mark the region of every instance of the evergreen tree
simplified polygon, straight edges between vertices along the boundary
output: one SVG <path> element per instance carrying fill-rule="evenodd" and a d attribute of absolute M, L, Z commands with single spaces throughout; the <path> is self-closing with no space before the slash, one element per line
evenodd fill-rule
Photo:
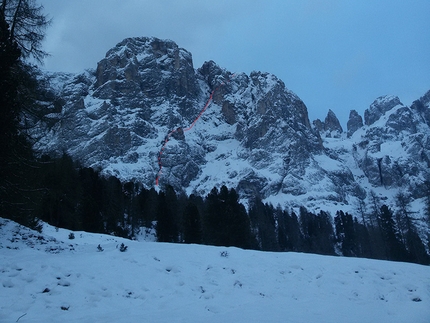
<path fill-rule="evenodd" d="M 219 192 L 216 188 L 212 189 L 206 199 L 207 206 L 203 222 L 204 242 L 208 244 L 220 246 L 234 246 L 242 248 L 249 248 L 254 244 L 252 236 L 249 219 L 245 209 L 243 205 L 239 203 L 239 197 L 234 189 L 228 190 L 226 186 L 222 186 Z"/>
<path fill-rule="evenodd" d="M 36 97 L 37 83 L 32 73 L 34 69 L 24 64 L 23 60 L 26 56 L 28 48 L 33 54 L 35 47 L 22 47 L 21 37 L 23 29 L 27 30 L 26 36 L 28 40 L 34 39 L 35 35 L 44 37 L 44 30 L 37 27 L 31 19 L 24 18 L 22 9 L 31 10 L 34 2 L 25 0 L 2 0 L 0 7 L 0 141 L 0 212 L 2 216 L 7 217 L 26 225 L 33 226 L 37 224 L 36 218 L 38 207 L 37 202 L 43 189 L 37 186 L 38 180 L 38 170 L 41 166 L 36 164 L 29 139 L 26 134 L 24 114 L 34 110 L 38 108 Z M 41 14 L 41 7 L 38 13 Z M 35 46 L 37 44 L 29 42 Z"/>
<path fill-rule="evenodd" d="M 395 222 L 393 218 L 393 212 L 386 205 L 382 205 L 380 210 L 379 219 L 385 250 L 386 259 L 391 260 L 403 261 L 407 260 L 407 253 L 405 247 L 402 243 L 400 234 Z"/>
<path fill-rule="evenodd" d="M 45 156 L 43 160 L 43 177 L 40 184 L 43 189 L 43 194 L 40 206 L 40 218 L 54 226 L 65 228 L 76 231 L 83 229 L 78 215 L 78 205 L 80 201 L 81 189 L 79 178 L 75 165 L 71 157 L 65 154 L 60 158 L 52 160 Z"/>
<path fill-rule="evenodd" d="M 139 226 L 141 226 L 140 215 L 141 215 L 140 204 L 138 200 L 138 194 L 140 189 L 138 183 L 132 182 L 127 182 L 123 184 L 124 204 L 124 214 L 126 218 L 126 225 L 130 227 L 131 236 L 134 236 Z"/>
<path fill-rule="evenodd" d="M 191 200 L 194 200 L 194 196 L 190 196 L 190 199 L 184 210 L 182 220 L 183 218 L 183 242 L 187 243 L 191 243 L 200 244 L 202 241 L 202 226 L 201 222 L 200 215 L 198 208 Z"/>
<path fill-rule="evenodd" d="M 429 250 L 430 252 L 430 180 L 426 180 L 425 183 L 425 204 L 424 213 L 423 215 L 427 225 L 427 250 Z"/>
<path fill-rule="evenodd" d="M 357 249 L 358 249 L 355 230 L 354 221 L 352 217 L 349 213 L 345 213 L 342 211 L 337 211 L 336 215 L 334 219 L 336 235 L 336 241 L 339 245 L 342 255 L 349 257 L 358 255 Z"/>
<path fill-rule="evenodd" d="M 368 229 L 368 227 L 364 225 L 357 220 L 357 218 L 354 218 L 354 231 L 356 235 L 356 250 L 357 256 L 371 258 L 372 256 L 372 249 L 370 235 Z"/>
<path fill-rule="evenodd" d="M 290 242 L 291 247 L 292 245 L 292 251 L 302 251 L 303 249 L 303 237 L 300 230 L 300 226 L 298 217 L 294 211 L 292 211 L 291 214 L 288 224 L 288 239 Z"/>
<path fill-rule="evenodd" d="M 138 202 L 140 211 L 139 220 L 140 223 L 147 228 L 151 228 L 153 223 L 156 219 L 155 215 L 157 211 L 158 203 L 158 194 L 153 187 L 149 190 L 142 188 L 138 195 Z"/>
<path fill-rule="evenodd" d="M 275 211 L 275 215 L 277 226 L 277 232 L 276 230 L 279 249 L 281 251 L 288 251 L 293 250 L 289 244 L 288 229 L 288 223 L 290 219 L 289 220 L 290 217 L 287 211 L 283 211 L 279 205 L 278 206 Z"/>
<path fill-rule="evenodd" d="M 405 243 L 409 254 L 408 261 L 409 261 L 421 264 L 428 265 L 430 264 L 430 256 L 427 252 L 423 242 L 419 236 L 417 231 L 414 229 L 406 232 Z"/>
<path fill-rule="evenodd" d="M 319 237 L 318 242 L 319 247 L 320 245 L 320 252 L 318 253 L 330 255 L 336 254 L 334 252 L 334 232 L 333 228 L 332 217 L 327 212 L 321 211 L 320 212 L 317 217 L 318 221 L 318 225 L 320 234 L 317 236 Z"/>
<path fill-rule="evenodd" d="M 427 264 L 429 260 L 429 256 L 426 251 L 423 243 L 420 237 L 419 237 L 417 229 L 414 223 L 415 220 L 412 216 L 411 206 L 410 205 L 411 201 L 410 196 L 403 192 L 398 192 L 395 197 L 396 199 L 397 212 L 396 213 L 396 221 L 399 228 L 399 232 L 403 243 L 406 247 L 409 254 L 409 260 L 417 263 Z"/>
<path fill-rule="evenodd" d="M 123 237 L 129 237 L 131 233 L 127 229 L 125 224 L 124 211 L 124 199 L 122 187 L 122 184 L 119 179 L 111 175 L 109 178 L 103 180 L 103 208 L 102 212 L 104 220 L 105 225 L 105 229 L 107 233 Z"/>
<path fill-rule="evenodd" d="M 410 196 L 400 191 L 395 195 L 395 202 L 397 207 L 397 211 L 395 212 L 396 222 L 399 229 L 399 233 L 403 244 L 407 243 L 406 242 L 406 236 L 408 231 L 412 230 L 413 225 L 411 216 L 412 212 L 410 210 Z"/>
<path fill-rule="evenodd" d="M 221 211 L 220 201 L 218 196 L 219 192 L 215 186 L 206 197 L 205 204 L 206 208 L 202 219 L 203 219 L 203 243 L 211 245 L 222 245 L 220 240 L 218 237 L 218 233 L 222 231 L 222 226 L 219 215 Z"/>
<path fill-rule="evenodd" d="M 312 213 L 307 211 L 304 207 L 300 207 L 300 223 L 304 241 L 304 251 L 306 252 L 322 254 L 334 254 L 334 239 L 333 224 L 332 226 L 330 215 L 324 211 L 320 211 L 318 216 Z"/>
<path fill-rule="evenodd" d="M 381 206 L 380 204 L 380 200 L 376 193 L 372 189 L 369 194 L 371 202 L 370 205 L 371 206 L 370 211 L 368 214 L 368 224 L 369 222 L 368 230 L 371 248 L 371 258 L 382 259 L 386 259 L 386 251 L 384 245 L 380 220 L 380 210 Z"/>
<path fill-rule="evenodd" d="M 293 210 L 290 215 L 287 210 L 282 210 L 279 206 L 276 210 L 276 217 L 278 224 L 278 240 L 279 246 L 281 251 L 294 251 L 298 252 L 300 251 L 304 251 L 303 238 L 300 230 L 300 226 L 298 218 Z"/>
<path fill-rule="evenodd" d="M 252 230 L 258 242 L 260 250 L 269 251 L 275 251 L 279 250 L 279 246 L 277 242 L 277 236 L 276 221 L 274 215 L 274 210 L 272 206 L 267 204 L 263 204 L 260 198 L 256 197 L 253 201 L 249 211 L 249 216 L 251 223 Z"/>
<path fill-rule="evenodd" d="M 366 210 L 366 205 L 363 198 L 358 198 L 358 201 L 357 210 L 360 216 L 362 224 L 366 227 L 368 226 L 368 224 L 366 218 L 367 217 Z"/>
<path fill-rule="evenodd" d="M 316 234 L 316 227 L 314 217 L 314 215 L 308 212 L 305 207 L 300 207 L 299 214 L 300 222 L 300 226 L 303 237 L 304 242 L 303 249 L 304 252 L 315 252 L 316 248 L 315 245 L 314 247 L 315 241 L 314 237 Z"/>
<path fill-rule="evenodd" d="M 12 147 L 11 141 L 13 143 L 18 135 L 19 117 L 21 109 L 18 99 L 18 95 L 17 91 L 18 87 L 18 80 L 15 79 L 15 70 L 18 68 L 20 55 L 21 53 L 16 43 L 10 40 L 8 24 L 6 22 L 3 15 L 0 15 L 0 91 L 1 89 L 0 102 L 1 115 L 0 122 L 0 146 L 2 153 L 0 157 L 1 166 L 0 171 L 7 165 L 7 157 L 9 157 L 13 146 Z"/>
<path fill-rule="evenodd" d="M 157 223 L 156 227 L 157 235 L 157 240 L 160 242 L 178 242 L 179 236 L 179 231 L 177 219 L 176 214 L 176 195 L 172 187 L 167 186 L 167 193 L 161 192 L 159 194 L 159 199 L 157 207 L 156 215 Z"/>
<path fill-rule="evenodd" d="M 2 216 L 10 218 L 24 224 L 28 223 L 25 213 L 24 201 L 21 199 L 23 178 L 22 169 L 22 162 L 30 152 L 25 148 L 28 144 L 19 131 L 19 125 L 21 109 L 18 92 L 19 85 L 19 81 L 16 77 L 16 71 L 19 67 L 19 61 L 21 53 L 16 43 L 10 39 L 10 35 L 9 26 L 5 19 L 4 14 L 0 13 L 0 112 L 1 116 L 0 121 L 0 211 Z"/>
<path fill-rule="evenodd" d="M 97 233 L 104 233 L 104 228 L 102 212 L 103 208 L 103 183 L 98 172 L 91 168 L 81 168 L 79 171 L 79 177 L 81 189 L 80 203 L 78 207 L 80 220 L 82 224 L 82 230 Z"/>
<path fill-rule="evenodd" d="M 380 206 L 380 200 L 376 193 L 372 189 L 370 192 L 371 207 L 372 211 L 369 214 L 369 222 L 371 227 L 380 229 L 380 224 L 379 220 L 380 218 L 379 216 L 381 204 Z"/>
<path fill-rule="evenodd" d="M 251 228 L 249 218 L 244 205 L 239 202 L 239 196 L 236 191 L 233 187 L 228 193 L 227 198 L 226 209 L 227 207 L 226 213 L 228 221 L 227 221 L 229 236 L 229 241 L 228 245 L 236 246 L 242 248 L 250 248 L 253 244 L 254 240 L 251 232 Z M 221 188 L 221 194 L 223 191 Z M 227 190 L 225 186 L 223 187 Z"/>

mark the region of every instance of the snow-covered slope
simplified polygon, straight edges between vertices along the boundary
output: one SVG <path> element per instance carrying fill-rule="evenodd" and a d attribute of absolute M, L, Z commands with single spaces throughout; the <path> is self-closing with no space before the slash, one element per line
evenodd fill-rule
<path fill-rule="evenodd" d="M 97 69 L 79 75 L 61 74 L 46 74 L 45 78 L 52 84 L 53 102 L 44 123 L 39 123 L 33 134 L 40 137 L 34 147 L 42 153 L 61 154 L 66 151 L 86 166 L 94 167 L 125 180 L 138 180 L 148 187 L 155 186 L 157 173 L 161 189 L 168 184 L 180 191 L 205 195 L 215 186 L 225 185 L 237 189 L 243 199 L 258 195 L 267 201 L 285 207 L 304 205 L 313 210 L 354 210 L 359 199 L 365 200 L 370 190 L 376 191 L 389 205 L 395 205 L 391 197 L 400 190 L 409 192 L 415 200 L 424 197 L 424 181 L 429 178 L 428 168 L 430 164 L 430 132 L 429 93 L 409 107 L 404 106 L 397 97 L 386 96 L 376 99 L 365 113 L 365 123 L 356 112 L 350 119 L 346 133 L 331 110 L 324 122 L 317 120 L 310 124 L 305 104 L 274 75 L 260 72 L 234 74 L 221 68 L 212 61 L 204 63 L 202 67 L 194 70 L 191 53 L 179 47 L 172 41 L 141 37 L 125 39 L 110 50 L 98 64 Z M 208 101 L 209 105 L 199 119 L 200 112 Z"/>
<path fill-rule="evenodd" d="M 74 232 L 75 240 L 68 239 L 70 232 L 45 225 L 41 234 L 0 218 L 0 322 L 174 322 L 355 322 L 426 323 L 430 321 L 430 272 L 428 267 L 414 264 L 291 253 L 271 253 L 230 248 L 131 241 L 105 235 Z M 121 253 L 117 247 L 122 243 L 128 246 L 127 251 Z M 97 250 L 99 244 L 104 251 Z"/>

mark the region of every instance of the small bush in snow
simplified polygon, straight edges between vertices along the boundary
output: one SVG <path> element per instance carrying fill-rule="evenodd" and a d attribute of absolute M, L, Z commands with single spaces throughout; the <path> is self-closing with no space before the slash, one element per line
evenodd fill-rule
<path fill-rule="evenodd" d="M 227 258 L 229 255 L 227 251 L 222 251 L 221 253 L 220 251 L 220 256 L 223 257 Z"/>
<path fill-rule="evenodd" d="M 69 234 L 68 238 L 72 240 L 73 239 L 75 239 L 75 236 L 73 232 L 69 233 Z"/>
<path fill-rule="evenodd" d="M 97 249 L 100 253 L 101 252 L 105 250 L 100 246 L 100 243 L 97 247 Z"/>
<path fill-rule="evenodd" d="M 125 246 L 124 243 L 121 243 L 120 248 L 119 247 L 120 252 L 125 252 L 127 250 L 128 246 Z"/>

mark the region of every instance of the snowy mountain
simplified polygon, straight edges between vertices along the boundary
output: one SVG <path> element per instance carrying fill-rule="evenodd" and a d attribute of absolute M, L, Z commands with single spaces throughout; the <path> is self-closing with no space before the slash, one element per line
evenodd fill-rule
<path fill-rule="evenodd" d="M 427 266 L 407 263 L 295 253 L 273 253 L 232 248 L 133 241 L 107 235 L 68 231 L 43 224 L 42 234 L 8 220 L 0 219 L 0 322 L 231 322 L 352 322 L 428 323 L 430 318 L 430 273 Z M 124 253 L 119 250 L 121 243 L 128 247 Z"/>
<path fill-rule="evenodd" d="M 58 154 L 66 152 L 86 166 L 94 167 L 125 180 L 139 180 L 147 187 L 171 185 L 178 191 L 205 195 L 215 186 L 235 187 L 244 201 L 250 196 L 259 195 L 268 202 L 285 207 L 304 205 L 313 210 L 354 210 L 359 200 L 367 201 L 371 190 L 390 203 L 394 195 L 400 191 L 409 193 L 418 206 L 425 193 L 424 181 L 429 179 L 430 153 L 430 91 L 409 107 L 403 105 L 397 97 L 386 96 L 376 99 L 366 111 L 363 118 L 353 110 L 345 132 L 331 110 L 326 119 L 310 122 L 305 104 L 275 76 L 269 73 L 253 72 L 249 75 L 229 72 L 210 60 L 198 69 L 194 68 L 191 54 L 171 41 L 154 38 L 129 38 L 112 47 L 94 69 L 78 75 L 61 73 L 46 73 L 43 78 L 50 84 L 49 112 L 33 133 L 39 138 L 34 147 L 41 153 Z"/>

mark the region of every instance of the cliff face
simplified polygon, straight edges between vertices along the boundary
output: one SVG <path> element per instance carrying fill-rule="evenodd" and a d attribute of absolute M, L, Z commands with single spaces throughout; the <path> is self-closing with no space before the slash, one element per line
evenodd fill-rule
<path fill-rule="evenodd" d="M 357 164 L 363 171 L 372 186 L 390 189 L 400 189 L 406 191 L 416 197 L 425 196 L 425 188 L 424 181 L 429 178 L 430 129 L 425 115 L 428 110 L 428 103 L 424 96 L 418 100 L 410 107 L 403 105 L 398 98 L 385 96 L 377 99 L 365 113 L 365 123 L 368 125 L 361 128 L 351 136 L 354 143 Z M 425 113 L 420 114 L 419 110 Z"/>
<path fill-rule="evenodd" d="M 417 199 L 422 195 L 422 180 L 428 168 L 430 142 L 428 137 L 430 120 L 428 94 L 409 107 L 402 105 L 397 97 L 385 97 L 377 99 L 364 114 L 365 126 L 359 114 L 351 112 L 347 137 L 334 113 L 330 110 L 324 122 L 316 121 L 311 126 L 305 104 L 273 74 L 259 72 L 232 74 L 210 60 L 197 69 L 193 68 L 192 55 L 172 42 L 153 38 L 127 38 L 106 53 L 106 57 L 99 62 L 96 69 L 79 75 L 63 74 L 48 74 L 44 76 L 51 83 L 54 96 L 61 99 L 51 104 L 51 114 L 33 130 L 41 138 L 34 147 L 42 153 L 60 154 L 66 151 L 86 166 L 95 167 L 126 180 L 139 180 L 147 187 L 155 186 L 155 177 L 159 173 L 159 186 L 171 185 L 188 193 L 206 194 L 212 187 L 223 185 L 237 188 L 243 198 L 259 195 L 271 203 L 291 206 L 304 205 L 316 209 L 342 204 L 351 206 L 358 199 L 364 199 L 370 189 L 409 189 Z"/>

